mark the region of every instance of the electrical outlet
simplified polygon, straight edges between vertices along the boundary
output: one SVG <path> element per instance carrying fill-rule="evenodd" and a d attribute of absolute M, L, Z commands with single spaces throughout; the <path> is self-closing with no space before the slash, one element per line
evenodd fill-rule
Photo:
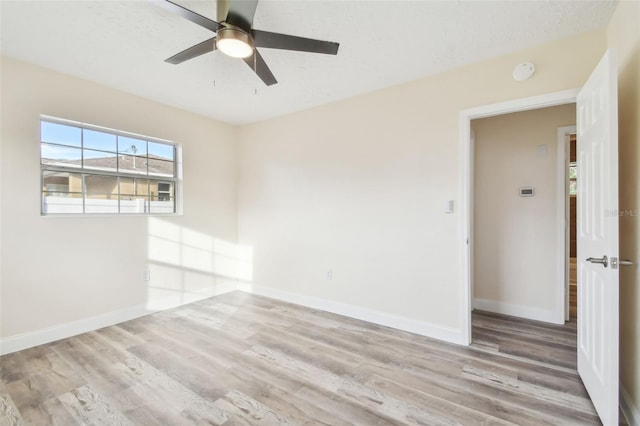
<path fill-rule="evenodd" d="M 147 268 L 143 271 L 142 276 L 142 281 L 148 282 L 149 280 L 150 282 L 150 272 L 149 268 Z"/>
<path fill-rule="evenodd" d="M 327 280 L 332 280 L 333 278 L 333 273 L 332 269 L 328 269 L 327 272 Z"/>

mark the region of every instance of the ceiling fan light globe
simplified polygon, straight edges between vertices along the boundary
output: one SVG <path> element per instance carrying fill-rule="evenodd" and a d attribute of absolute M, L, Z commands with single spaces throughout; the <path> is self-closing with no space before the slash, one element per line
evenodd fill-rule
<path fill-rule="evenodd" d="M 245 58 L 250 57 L 253 53 L 253 44 L 250 36 L 246 33 L 240 30 L 233 28 L 226 28 L 218 32 L 216 45 L 218 49 L 228 56 L 236 58 Z"/>

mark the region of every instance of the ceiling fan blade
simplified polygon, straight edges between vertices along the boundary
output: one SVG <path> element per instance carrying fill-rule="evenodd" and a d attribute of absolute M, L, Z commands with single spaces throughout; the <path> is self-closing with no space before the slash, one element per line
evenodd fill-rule
<path fill-rule="evenodd" d="M 211 52 L 215 50 L 215 43 L 216 37 L 206 40 L 191 47 L 182 51 L 175 55 L 165 60 L 165 62 L 173 64 L 179 64 L 190 59 L 192 59 L 206 53 Z"/>
<path fill-rule="evenodd" d="M 212 20 L 185 8 L 169 0 L 148 0 L 149 2 L 157 5 L 192 22 L 210 30 L 216 32 L 222 27 L 220 24 Z"/>
<path fill-rule="evenodd" d="M 339 47 L 339 43 L 306 38 L 277 33 L 268 32 L 259 30 L 252 30 L 252 36 L 256 47 L 270 48 L 288 50 L 328 54 L 336 55 Z"/>
<path fill-rule="evenodd" d="M 226 18 L 226 22 L 239 27 L 247 31 L 252 27 L 258 0 L 226 0 L 228 3 L 228 13 Z"/>
<path fill-rule="evenodd" d="M 277 83 L 275 77 L 258 51 L 254 49 L 254 55 L 244 59 L 245 63 L 258 75 L 267 86 L 270 86 Z M 253 61 L 255 56 L 255 62 Z"/>

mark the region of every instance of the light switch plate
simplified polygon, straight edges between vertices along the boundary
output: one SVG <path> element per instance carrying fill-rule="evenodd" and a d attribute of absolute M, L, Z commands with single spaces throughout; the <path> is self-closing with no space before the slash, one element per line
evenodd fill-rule
<path fill-rule="evenodd" d="M 446 200 L 444 206 L 444 213 L 453 213 L 454 211 L 454 200 Z"/>
<path fill-rule="evenodd" d="M 537 152 L 537 157 L 547 157 L 548 151 L 548 146 L 545 144 L 540 144 L 542 145 L 537 145 L 536 154 Z"/>

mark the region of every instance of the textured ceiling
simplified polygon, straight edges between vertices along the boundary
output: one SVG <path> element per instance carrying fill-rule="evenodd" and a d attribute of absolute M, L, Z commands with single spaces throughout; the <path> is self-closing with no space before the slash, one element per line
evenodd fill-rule
<path fill-rule="evenodd" d="M 219 52 L 207 54 L 179 65 L 164 64 L 164 59 L 212 36 L 211 32 L 145 1 L 2 1 L 0 5 L 2 54 L 56 70 L 230 123 L 248 123 L 300 110 L 408 81 L 464 65 L 562 38 L 603 28 L 613 12 L 615 1 L 542 1 L 392 1 L 260 0 L 253 25 L 259 29 L 339 42 L 341 48 L 336 56 L 266 49 L 260 51 L 280 83 L 267 88 L 241 60 L 228 58 Z M 184 6 L 215 20 L 215 1 L 177 1 Z"/>

